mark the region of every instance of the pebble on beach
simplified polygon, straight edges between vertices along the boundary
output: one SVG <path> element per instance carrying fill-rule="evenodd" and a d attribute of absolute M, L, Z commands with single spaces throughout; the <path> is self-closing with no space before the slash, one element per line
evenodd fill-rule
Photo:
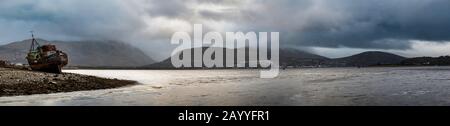
<path fill-rule="evenodd" d="M 15 69 L 7 68 L 0 68 L 0 97 L 3 96 L 31 95 L 34 94 L 45 94 L 63 92 L 68 92 L 90 90 L 107 89 L 120 87 L 137 84 L 135 81 L 126 80 L 110 79 L 84 75 L 69 73 L 57 74 Z"/>

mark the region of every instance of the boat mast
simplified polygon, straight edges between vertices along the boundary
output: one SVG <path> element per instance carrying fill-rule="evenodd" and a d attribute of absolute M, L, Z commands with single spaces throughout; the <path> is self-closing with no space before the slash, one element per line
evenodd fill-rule
<path fill-rule="evenodd" d="M 32 36 L 32 43 L 30 48 L 30 52 L 33 51 L 38 47 L 39 47 L 39 44 L 34 37 L 34 31 L 30 31 L 30 32 Z"/>

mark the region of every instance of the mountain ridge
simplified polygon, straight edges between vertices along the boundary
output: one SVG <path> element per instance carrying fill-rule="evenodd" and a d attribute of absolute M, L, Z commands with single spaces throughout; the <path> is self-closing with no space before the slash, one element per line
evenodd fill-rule
<path fill-rule="evenodd" d="M 132 67 L 141 66 L 150 63 L 156 62 L 148 56 L 143 52 L 137 48 L 133 47 L 130 45 L 122 42 L 114 41 L 70 41 L 72 42 L 64 41 L 48 41 L 41 39 L 37 39 L 40 45 L 47 44 L 54 44 L 60 50 L 64 52 L 68 53 L 69 58 L 69 62 L 68 66 L 119 66 Z M 28 51 L 30 47 L 31 42 L 30 38 L 26 40 L 14 42 L 0 46 L 0 59 L 4 59 L 13 63 L 22 63 L 26 64 L 27 62 L 25 58 Z"/>
<path fill-rule="evenodd" d="M 369 66 L 392 65 L 400 65 L 402 61 L 408 58 L 401 56 L 391 53 L 378 51 L 368 51 L 356 54 L 349 56 L 338 58 L 330 58 L 311 53 L 304 51 L 291 48 L 281 48 L 279 57 L 281 66 L 292 67 L 362 67 Z M 169 69 L 175 68 L 171 64 L 170 57 L 163 61 L 143 66 L 143 68 L 171 68 Z M 203 47 L 204 49 L 208 47 Z"/>

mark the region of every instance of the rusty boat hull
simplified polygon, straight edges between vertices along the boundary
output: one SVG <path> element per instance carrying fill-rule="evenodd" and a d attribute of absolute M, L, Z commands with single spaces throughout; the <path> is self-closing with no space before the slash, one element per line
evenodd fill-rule
<path fill-rule="evenodd" d="M 55 45 L 48 44 L 46 45 L 40 46 L 37 42 L 33 36 L 32 43 L 32 44 L 29 52 L 26 58 L 31 69 L 37 71 L 47 72 L 56 73 L 62 73 L 61 68 L 68 64 L 68 58 L 67 54 L 59 50 L 57 50 Z"/>
<path fill-rule="evenodd" d="M 45 72 L 56 73 L 62 73 L 61 69 L 68 63 L 68 58 L 66 54 L 62 52 L 59 53 L 53 55 L 56 55 L 54 56 L 50 56 L 47 58 L 43 59 L 43 61 L 33 62 L 29 62 L 30 67 L 32 70 Z"/>

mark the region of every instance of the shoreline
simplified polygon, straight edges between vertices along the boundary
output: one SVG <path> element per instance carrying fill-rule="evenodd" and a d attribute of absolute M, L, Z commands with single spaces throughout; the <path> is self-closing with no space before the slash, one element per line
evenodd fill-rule
<path fill-rule="evenodd" d="M 0 67 L 0 97 L 13 96 L 18 96 L 38 94 L 43 94 L 60 93 L 67 92 L 84 91 L 116 88 L 134 85 L 139 84 L 135 81 L 103 78 L 100 77 L 85 75 L 70 73 L 57 74 L 41 72 L 25 70 L 16 69 L 12 68 L 4 68 Z"/>
<path fill-rule="evenodd" d="M 0 97 L 15 96 L 22 96 L 38 94 L 44 94 L 59 93 L 81 91 L 89 91 L 105 89 L 109 89 L 118 88 L 122 87 L 135 85 L 140 84 L 136 81 L 129 80 L 111 79 L 94 76 L 78 74 L 74 73 L 69 73 L 57 74 L 34 71 L 12 68 L 6 68 L 0 67 Z M 449 66 L 404 66 L 398 67 L 387 66 L 389 68 L 412 68 L 427 67 L 438 68 L 442 67 L 449 68 Z M 162 70 L 238 70 L 236 69 L 159 69 Z M 358 69 L 355 67 L 332 67 L 335 68 L 353 68 Z M 130 70 L 130 69 L 109 69 L 107 70 Z M 382 66 L 378 66 L 376 67 L 361 67 L 364 68 L 378 68 Z M 303 69 L 301 68 L 288 68 L 285 70 L 294 69 Z M 319 68 L 302 68 L 305 69 L 321 69 Z M 78 70 L 76 69 L 65 69 L 68 70 Z M 139 70 L 150 70 L 148 69 L 138 69 Z M 97 69 L 91 69 L 94 70 L 99 70 Z M 241 70 L 246 70 L 244 69 L 238 69 Z M 135 69 L 131 69 L 132 70 L 137 70 Z"/>
<path fill-rule="evenodd" d="M 128 67 L 66 67 L 68 68 L 63 68 L 63 70 L 258 70 L 271 69 L 269 68 L 146 68 Z M 335 67 L 288 67 L 284 69 L 313 69 L 328 68 L 409 68 L 428 67 L 450 67 L 450 65 L 432 66 L 434 65 L 425 66 L 427 65 L 413 65 L 409 66 L 403 65 L 387 65 L 383 66 L 379 65 L 381 66 L 365 66 L 359 67 L 355 66 Z M 283 69 L 283 68 L 280 67 L 279 69 Z"/>

